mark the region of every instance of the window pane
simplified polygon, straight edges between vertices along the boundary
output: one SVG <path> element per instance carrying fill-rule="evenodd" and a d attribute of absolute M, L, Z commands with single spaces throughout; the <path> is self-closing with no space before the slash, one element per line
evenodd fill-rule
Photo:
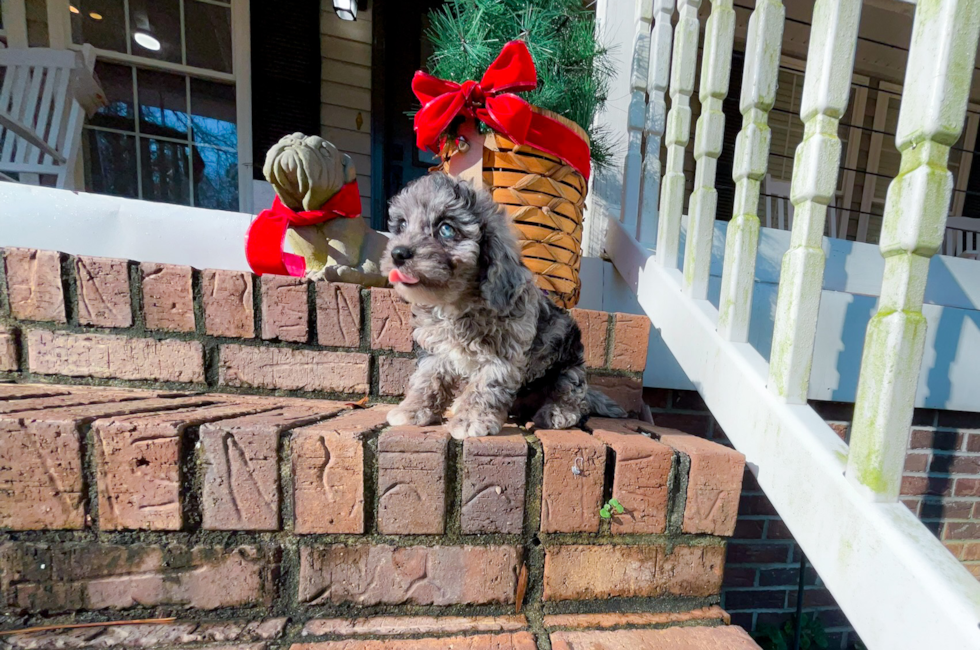
<path fill-rule="evenodd" d="M 136 140 L 135 136 L 85 129 L 87 145 L 84 149 L 86 177 L 86 187 L 92 192 L 132 198 L 138 198 L 136 147 Z"/>
<path fill-rule="evenodd" d="M 71 12 L 72 35 L 73 41 L 78 44 L 88 43 L 98 48 L 119 52 L 126 52 L 126 32 L 124 6 L 123 0 L 71 0 L 71 7 L 78 10 Z"/>
<path fill-rule="evenodd" d="M 108 104 L 102 108 L 89 120 L 88 124 L 128 131 L 135 131 L 133 104 L 133 79 L 132 68 L 125 66 L 107 63 L 100 61 L 95 65 L 95 73 L 106 95 Z"/>
<path fill-rule="evenodd" d="M 193 79 L 191 79 L 191 100 L 193 139 L 196 143 L 233 149 L 237 148 L 237 139 L 235 86 Z"/>
<path fill-rule="evenodd" d="M 130 24 L 132 32 L 132 54 L 139 56 L 177 63 L 182 63 L 182 54 L 180 24 L 180 7 L 179 0 L 129 0 L 130 14 Z"/>
<path fill-rule="evenodd" d="M 236 152 L 225 151 L 208 147 L 200 147 L 194 146 L 194 155 L 195 204 L 199 207 L 234 211 L 239 210 L 238 185 L 238 161 Z"/>
<path fill-rule="evenodd" d="M 231 8 L 190 0 L 185 0 L 185 20 L 187 65 L 232 73 Z"/>
<path fill-rule="evenodd" d="M 149 134 L 184 140 L 189 138 L 187 117 L 186 78 L 182 76 L 161 72 L 137 70 L 137 86 L 140 109 L 140 131 L 144 134 Z"/>
<path fill-rule="evenodd" d="M 143 200 L 190 205 L 190 184 L 188 150 L 188 145 L 148 138 L 141 138 L 141 163 Z"/>

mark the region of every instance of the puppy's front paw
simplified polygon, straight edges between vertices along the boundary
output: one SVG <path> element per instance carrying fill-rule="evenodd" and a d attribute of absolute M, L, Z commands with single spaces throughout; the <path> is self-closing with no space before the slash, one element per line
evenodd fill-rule
<path fill-rule="evenodd" d="M 393 426 L 404 426 L 408 425 L 425 426 L 435 424 L 441 421 L 440 416 L 427 409 L 415 410 L 399 406 L 389 412 L 387 416 L 388 423 Z"/>
<path fill-rule="evenodd" d="M 451 418 L 447 424 L 447 429 L 453 438 L 461 440 L 472 437 L 480 437 L 494 435 L 500 431 L 501 427 L 501 423 L 497 418 L 490 416 L 470 416 L 461 415 Z"/>
<path fill-rule="evenodd" d="M 546 404 L 533 416 L 533 422 L 536 428 L 541 429 L 553 429 L 560 430 L 572 428 L 578 425 L 582 417 L 581 412 L 564 410 L 556 404 Z"/>

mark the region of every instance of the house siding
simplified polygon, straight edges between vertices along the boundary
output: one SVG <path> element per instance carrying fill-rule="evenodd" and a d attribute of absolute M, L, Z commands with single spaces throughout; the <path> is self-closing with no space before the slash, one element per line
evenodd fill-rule
<path fill-rule="evenodd" d="M 358 173 L 357 179 L 365 218 L 371 216 L 371 81 L 372 47 L 372 13 L 370 9 L 359 12 L 355 22 L 341 21 L 334 13 L 331 0 L 324 0 L 321 4 L 320 28 L 321 38 L 321 95 L 320 114 L 321 136 L 330 141 L 352 158 Z"/>

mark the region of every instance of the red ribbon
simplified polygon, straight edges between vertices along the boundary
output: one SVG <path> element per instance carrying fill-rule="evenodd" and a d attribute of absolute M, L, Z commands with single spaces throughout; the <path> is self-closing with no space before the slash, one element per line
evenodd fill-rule
<path fill-rule="evenodd" d="M 356 180 L 346 184 L 318 210 L 296 212 L 283 204 L 277 195 L 274 200 L 272 208 L 262 211 L 250 226 L 246 238 L 246 258 L 253 271 L 257 274 L 287 275 L 297 277 L 305 276 L 306 266 L 305 259 L 301 256 L 284 251 L 285 238 L 288 227 L 315 225 L 338 217 L 353 218 L 361 215 L 361 202 Z"/>
<path fill-rule="evenodd" d="M 508 91 L 519 92 L 533 90 L 537 84 L 536 70 L 531 56 L 524 41 L 511 41 L 504 46 L 499 56 L 489 67 L 479 82 L 469 80 L 462 84 L 440 79 L 422 71 L 416 71 L 412 84 L 413 91 L 422 104 L 414 120 L 418 147 L 439 154 L 446 130 L 457 116 L 462 115 L 480 120 L 492 129 L 518 144 L 529 145 L 556 156 L 576 168 L 587 180 L 590 174 L 590 156 L 589 145 L 578 133 L 559 121 L 533 111 L 529 102 Z"/>

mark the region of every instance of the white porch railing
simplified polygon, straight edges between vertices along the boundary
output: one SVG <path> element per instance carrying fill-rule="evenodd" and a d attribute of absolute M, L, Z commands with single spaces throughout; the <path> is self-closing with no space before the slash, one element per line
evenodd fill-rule
<path fill-rule="evenodd" d="M 828 207 L 833 198 L 842 155 L 837 126 L 847 108 L 862 0 L 817 0 L 814 8 L 801 111 L 806 133 L 796 152 L 791 194 L 794 210 L 790 248 L 783 258 L 770 363 L 747 343 L 759 234 L 759 192 L 766 173 L 769 146 L 768 111 L 772 107 L 785 11 L 780 0 L 757 0 L 749 25 L 740 107 L 744 122 L 734 150 L 735 210 L 728 228 L 719 310 L 705 299 L 714 219 L 714 163 L 721 149 L 725 117 L 718 109 L 728 90 L 733 25 L 732 0 L 713 1 L 701 63 L 701 112 L 695 140 L 697 166 L 682 273 L 678 257 L 684 200 L 683 156 L 690 136 L 690 106 L 699 41 L 698 0 L 679 0 L 670 69 L 664 61 L 674 3 L 670 0 L 637 0 L 629 147 L 621 215 L 610 216 L 606 250 L 672 352 L 752 471 L 865 643 L 874 650 L 980 648 L 980 584 L 904 506 L 897 502 L 926 331 L 922 308 L 929 260 L 941 246 L 953 187 L 947 158 L 962 129 L 980 29 L 980 4 L 974 0 L 919 0 L 916 8 L 905 87 L 896 142 L 902 157 L 901 172 L 889 186 L 880 247 L 886 263 L 877 312 L 868 327 L 850 446 L 841 441 L 806 403 L 825 261 L 822 245 Z M 661 132 L 667 147 L 667 166 L 656 205 L 649 183 L 657 173 Z M 659 123 L 669 74 L 671 107 L 663 130 Z M 659 233 L 655 252 L 640 243 L 653 230 Z M 641 131 L 636 118 L 647 107 L 649 116 Z"/>

